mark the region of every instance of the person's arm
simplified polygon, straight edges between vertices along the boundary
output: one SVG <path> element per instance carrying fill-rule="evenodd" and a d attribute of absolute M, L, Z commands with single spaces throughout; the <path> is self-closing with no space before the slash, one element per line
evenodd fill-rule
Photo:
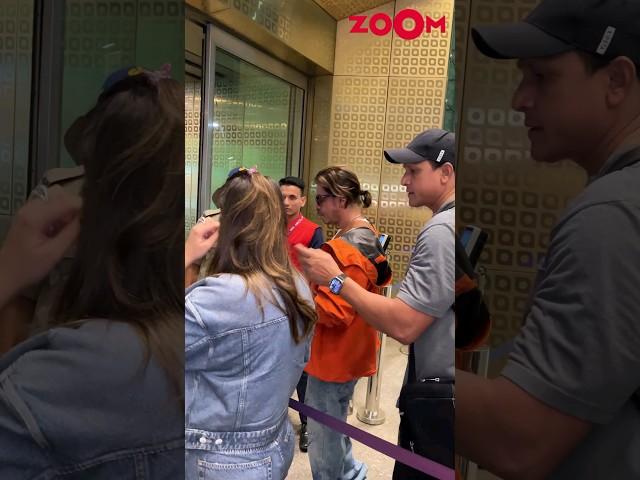
<path fill-rule="evenodd" d="M 185 289 L 197 280 L 199 267 L 196 262 L 205 256 L 209 250 L 215 246 L 218 236 L 219 222 L 212 220 L 205 220 L 204 222 L 195 224 L 190 232 L 185 244 Z"/>
<path fill-rule="evenodd" d="M 323 232 L 321 227 L 317 227 L 313 235 L 309 245 L 310 248 L 318 249 L 319 248 L 323 245 L 324 241 L 324 239 Z"/>
<path fill-rule="evenodd" d="M 640 357 L 637 353 L 640 337 L 637 319 L 640 303 L 635 288 L 640 279 L 637 263 L 629 260 L 639 256 L 640 228 L 624 207 L 610 204 L 586 208 L 562 223 L 551 240 L 543 271 L 524 325 L 515 340 L 513 349 L 499 379 L 488 380 L 463 372 L 456 371 L 456 452 L 508 479 L 546 478 L 569 456 L 595 425 L 604 425 L 612 422 L 628 402 L 640 383 Z M 604 236 L 602 232 L 618 232 Z"/>
<path fill-rule="evenodd" d="M 51 466 L 51 451 L 38 444 L 38 440 L 43 441 L 42 432 L 38 438 L 33 431 L 39 431 L 40 426 L 29 404 L 25 402 L 22 396 L 24 385 L 14 383 L 13 374 L 5 374 L 0 381 L 0 478 L 7 479 L 23 480 L 36 478 Z M 43 376 L 38 380 L 34 378 L 28 387 L 40 386 L 44 378 L 55 378 Z M 47 368 L 41 367 L 40 374 Z M 41 410 L 35 414 L 42 414 Z M 69 391 L 69 395 L 75 394 Z"/>
<path fill-rule="evenodd" d="M 2 327 L 0 330 L 0 355 L 6 352 L 19 343 L 27 338 L 28 334 L 29 326 L 33 318 L 35 307 L 34 301 L 21 295 L 15 295 L 13 299 L 7 302 L 3 308 L 0 308 L 0 318 L 2 322 Z"/>
<path fill-rule="evenodd" d="M 348 276 L 339 295 L 353 306 L 356 311 L 373 327 L 383 332 L 402 343 L 406 345 L 414 342 L 433 322 L 434 318 L 411 307 L 398 298 L 390 298 L 365 290 L 350 278 Z"/>
<path fill-rule="evenodd" d="M 409 268 L 396 298 L 392 299 L 362 289 L 348 278 L 345 281 L 340 295 L 353 306 L 370 325 L 394 338 L 404 344 L 411 344 L 433 323 L 434 319 L 442 317 L 454 302 L 455 237 L 448 227 L 440 225 L 425 231 L 419 236 Z M 341 273 L 337 264 L 323 251 L 306 249 L 296 246 L 299 259 L 309 277 L 316 283 L 327 285 L 333 277 Z"/>
<path fill-rule="evenodd" d="M 366 290 L 355 281 L 347 276 L 339 296 L 354 307 L 367 323 L 403 343 L 408 344 L 413 342 L 433 321 L 434 318 L 411 307 L 399 299 L 391 299 Z M 330 254 L 320 249 L 309 249 L 299 245 L 295 245 L 298 256 L 310 281 L 320 285 L 328 285 L 333 278 L 343 272 Z"/>
<path fill-rule="evenodd" d="M 354 321 L 356 309 L 355 306 L 342 296 L 331 293 L 327 286 L 318 286 L 316 295 L 314 301 L 318 315 L 318 323 L 330 327 L 347 327 Z M 348 275 L 354 285 L 360 289 L 368 293 L 362 286 L 367 285 L 368 281 L 366 273 L 357 265 L 350 265 L 344 268 L 345 275 Z"/>
<path fill-rule="evenodd" d="M 185 289 L 190 286 L 198 280 L 199 272 L 199 265 L 195 264 L 191 264 L 185 267 Z"/>
<path fill-rule="evenodd" d="M 5 307 L 12 300 L 25 288 L 36 283 L 46 276 L 77 238 L 80 229 L 79 214 L 81 206 L 81 199 L 69 194 L 60 187 L 54 186 L 48 190 L 48 200 L 36 199 L 30 200 L 16 214 L 0 252 L 0 309 Z"/>
<path fill-rule="evenodd" d="M 564 414 L 538 400 L 506 378 L 487 379 L 456 369 L 456 453 L 472 460 L 505 480 L 545 479 L 590 430 L 591 424 L 572 416 Z"/>
<path fill-rule="evenodd" d="M 185 358 L 185 371 L 191 372 L 204 369 L 207 367 L 209 359 L 207 354 L 201 352 L 207 352 L 209 347 L 207 343 L 208 334 L 207 329 L 201 314 L 201 306 L 198 301 L 196 294 L 192 291 L 185 299 L 185 329 L 184 336 Z"/>
<path fill-rule="evenodd" d="M 0 311 L 4 310 L 15 298 L 19 291 L 15 282 L 11 280 L 11 269 L 7 266 L 0 263 Z M 0 318 L 4 318 L 2 315 Z"/>

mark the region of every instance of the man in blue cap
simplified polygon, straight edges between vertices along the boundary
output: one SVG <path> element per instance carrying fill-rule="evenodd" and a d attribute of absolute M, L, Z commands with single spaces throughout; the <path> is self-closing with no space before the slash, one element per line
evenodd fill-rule
<path fill-rule="evenodd" d="M 474 28 L 473 40 L 481 52 L 492 58 L 517 59 L 523 77 L 513 96 L 513 109 L 523 113 L 534 160 L 550 163 L 571 159 L 589 175 L 588 185 L 561 215 L 551 234 L 548 249 L 536 281 L 531 305 L 502 374 L 496 379 L 485 379 L 463 372 L 456 372 L 456 451 L 504 478 L 545 478 L 588 479 L 640 478 L 640 405 L 636 399 L 640 381 L 640 297 L 637 292 L 640 274 L 640 4 L 637 0 L 544 0 L 521 23 Z"/>

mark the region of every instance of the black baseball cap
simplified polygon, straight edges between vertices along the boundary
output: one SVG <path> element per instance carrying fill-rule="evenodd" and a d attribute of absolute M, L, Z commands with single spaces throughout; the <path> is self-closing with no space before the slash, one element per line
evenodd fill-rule
<path fill-rule="evenodd" d="M 455 134 L 446 130 L 440 129 L 430 129 L 421 133 L 417 136 L 408 144 L 406 148 L 384 150 L 384 155 L 387 160 L 392 163 L 409 164 L 429 161 L 439 164 L 450 163 L 455 167 L 456 156 L 455 149 Z"/>
<path fill-rule="evenodd" d="M 577 50 L 612 59 L 621 56 L 629 57 L 635 64 L 640 65 L 640 0 L 543 0 L 523 21 L 516 23 L 481 26 L 472 29 L 472 38 L 478 49 L 486 56 L 499 59 L 520 59 L 546 57 Z"/>

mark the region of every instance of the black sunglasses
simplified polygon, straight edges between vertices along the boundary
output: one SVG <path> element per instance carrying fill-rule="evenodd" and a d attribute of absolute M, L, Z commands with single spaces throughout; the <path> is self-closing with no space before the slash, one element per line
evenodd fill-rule
<path fill-rule="evenodd" d="M 315 198 L 316 204 L 319 205 L 327 198 L 332 197 L 334 197 L 334 195 L 330 194 L 327 194 L 323 195 L 316 195 Z"/>

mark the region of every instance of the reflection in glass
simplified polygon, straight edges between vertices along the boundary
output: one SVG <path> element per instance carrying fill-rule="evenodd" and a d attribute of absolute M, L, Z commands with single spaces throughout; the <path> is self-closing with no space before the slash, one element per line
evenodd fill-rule
<path fill-rule="evenodd" d="M 220 49 L 216 50 L 214 112 L 214 117 L 211 126 L 213 130 L 213 139 L 211 192 L 223 184 L 230 169 L 238 166 L 257 167 L 260 172 L 277 180 L 288 173 L 292 160 L 298 162 L 300 152 L 294 152 L 296 142 L 292 138 L 301 134 L 299 127 L 302 116 L 302 90 Z"/>

